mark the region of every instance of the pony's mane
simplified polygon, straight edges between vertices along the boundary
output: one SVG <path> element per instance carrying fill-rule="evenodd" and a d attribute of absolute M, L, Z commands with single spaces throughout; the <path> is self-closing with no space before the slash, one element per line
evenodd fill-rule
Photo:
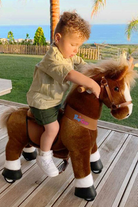
<path fill-rule="evenodd" d="M 110 74 L 112 78 L 113 74 L 117 74 L 119 70 L 120 71 L 124 69 L 124 67 L 128 67 L 128 69 L 125 75 L 124 80 L 125 82 L 129 84 L 131 88 L 135 85 L 135 79 L 138 78 L 138 74 L 136 70 L 132 69 L 132 63 L 125 59 L 126 58 L 120 57 L 120 59 L 116 60 L 111 59 L 105 60 L 103 60 L 95 64 L 91 63 L 83 65 L 84 66 L 79 69 L 80 72 L 88 77 L 92 77 L 91 78 L 101 73 L 103 74 L 107 73 L 109 78 Z M 75 84 L 73 84 L 71 92 L 78 86 Z"/>

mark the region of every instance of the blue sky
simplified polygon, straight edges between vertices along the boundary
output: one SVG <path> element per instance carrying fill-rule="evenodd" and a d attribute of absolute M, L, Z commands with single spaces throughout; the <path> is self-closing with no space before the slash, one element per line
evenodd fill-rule
<path fill-rule="evenodd" d="M 128 24 L 130 20 L 135 19 L 133 18 L 138 18 L 138 0 L 106 0 L 106 6 L 103 8 L 101 8 L 97 15 L 92 19 L 91 18 L 91 13 L 94 0 L 60 0 L 60 12 L 76 10 L 77 14 L 78 13 L 84 18 L 92 24 Z M 50 14 L 49 10 L 50 4 L 50 0 L 0 0 L 3 2 L 2 3 L 0 7 L 0 25 L 49 25 L 50 23 Z"/>

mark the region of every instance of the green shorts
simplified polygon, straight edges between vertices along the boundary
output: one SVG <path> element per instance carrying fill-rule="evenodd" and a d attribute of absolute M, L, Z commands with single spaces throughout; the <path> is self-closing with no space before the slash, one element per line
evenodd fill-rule
<path fill-rule="evenodd" d="M 62 105 L 60 105 L 47 109 L 38 109 L 34 107 L 30 107 L 30 109 L 32 113 L 35 118 L 36 122 L 40 125 L 45 125 L 53 122 L 57 120 L 58 113 L 61 106 Z"/>

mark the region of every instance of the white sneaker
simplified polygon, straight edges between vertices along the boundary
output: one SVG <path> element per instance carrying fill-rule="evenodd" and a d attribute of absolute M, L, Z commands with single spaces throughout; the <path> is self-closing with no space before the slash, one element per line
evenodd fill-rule
<path fill-rule="evenodd" d="M 53 155 L 52 151 L 47 151 L 49 152 L 45 152 L 44 155 L 37 155 L 36 161 L 38 165 L 42 170 L 44 173 L 50 177 L 54 177 L 58 175 L 59 173 L 59 171 L 55 165 L 53 161 L 52 156 Z"/>

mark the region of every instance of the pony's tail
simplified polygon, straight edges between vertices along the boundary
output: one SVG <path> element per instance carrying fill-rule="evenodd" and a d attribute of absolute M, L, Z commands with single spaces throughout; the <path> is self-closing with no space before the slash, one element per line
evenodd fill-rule
<path fill-rule="evenodd" d="M 0 127 L 3 128 L 7 126 L 7 122 L 9 117 L 12 113 L 18 109 L 17 107 L 11 107 L 5 111 L 4 112 L 0 117 Z"/>

